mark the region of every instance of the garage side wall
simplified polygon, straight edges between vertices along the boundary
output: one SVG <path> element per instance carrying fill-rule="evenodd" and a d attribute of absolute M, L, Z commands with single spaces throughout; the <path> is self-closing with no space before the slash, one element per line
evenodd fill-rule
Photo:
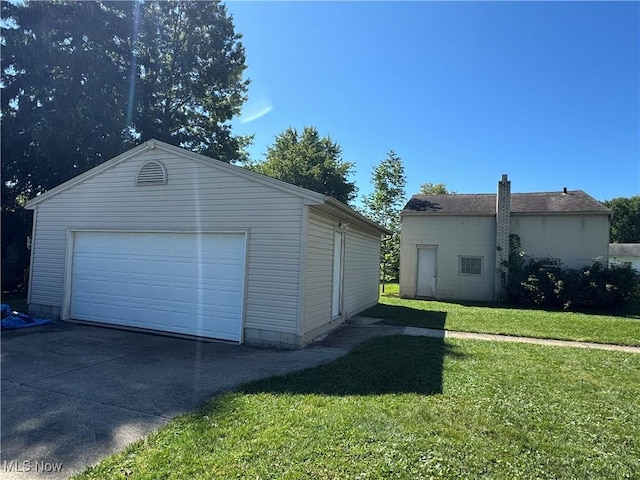
<path fill-rule="evenodd" d="M 341 220 L 310 209 L 307 238 L 306 275 L 304 303 L 304 343 L 308 343 L 321 334 L 334 328 L 345 320 L 376 304 L 378 299 L 379 275 L 380 238 L 377 233 L 370 233 L 352 226 L 344 230 L 338 228 Z M 340 317 L 332 318 L 334 234 L 337 230 L 343 234 L 342 287 Z"/>
<path fill-rule="evenodd" d="M 352 229 L 347 232 L 345 243 L 344 288 L 344 298 L 343 305 L 345 315 L 349 318 L 377 304 L 379 295 L 380 259 L 380 237 Z"/>
<path fill-rule="evenodd" d="M 29 294 L 30 308 L 33 312 L 51 316 L 60 315 L 65 293 L 64 281 L 67 264 L 67 232 L 74 230 L 88 230 L 164 232 L 248 232 L 247 271 L 245 290 L 245 342 L 254 343 L 269 339 L 273 344 L 296 345 L 300 342 L 297 332 L 300 247 L 303 200 L 296 196 L 200 162 L 155 149 L 121 163 L 38 204 L 33 249 L 32 275 Z M 169 181 L 163 185 L 136 186 L 136 176 L 139 168 L 149 160 L 159 161 L 166 169 Z"/>
<path fill-rule="evenodd" d="M 307 253 L 306 276 L 304 298 L 304 316 L 303 325 L 305 341 L 312 341 L 314 334 L 318 335 L 332 323 L 332 289 L 334 232 L 338 225 L 338 220 L 333 220 L 310 209 L 307 239 Z"/>

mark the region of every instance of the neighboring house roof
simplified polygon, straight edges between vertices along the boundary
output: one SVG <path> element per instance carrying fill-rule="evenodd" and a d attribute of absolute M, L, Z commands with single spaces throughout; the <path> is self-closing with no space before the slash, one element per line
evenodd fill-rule
<path fill-rule="evenodd" d="M 308 205 L 315 206 L 321 210 L 334 215 L 346 217 L 350 221 L 360 226 L 377 232 L 381 235 L 389 235 L 391 232 L 332 197 L 325 195 L 300 187 L 236 166 L 217 160 L 156 140 L 150 140 L 73 178 L 62 184 L 35 197 L 26 202 L 25 209 L 34 209 L 40 203 L 54 196 L 115 166 L 150 150 L 157 149 L 223 170 L 305 199 Z"/>
<path fill-rule="evenodd" d="M 511 213 L 516 215 L 551 214 L 610 214 L 611 210 L 581 190 L 562 192 L 518 193 L 511 194 Z M 435 195 L 413 195 L 402 211 L 402 215 L 483 215 L 494 216 L 496 212 L 496 194 L 439 194 Z"/>
<path fill-rule="evenodd" d="M 609 246 L 609 257 L 640 257 L 640 243 L 610 243 Z"/>

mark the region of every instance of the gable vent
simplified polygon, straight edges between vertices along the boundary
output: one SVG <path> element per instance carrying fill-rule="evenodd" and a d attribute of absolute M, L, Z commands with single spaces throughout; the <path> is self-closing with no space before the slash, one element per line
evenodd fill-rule
<path fill-rule="evenodd" d="M 150 185 L 167 184 L 167 176 L 166 171 L 163 165 L 156 161 L 149 161 L 141 166 L 141 167 L 138 171 L 136 179 L 136 185 Z"/>

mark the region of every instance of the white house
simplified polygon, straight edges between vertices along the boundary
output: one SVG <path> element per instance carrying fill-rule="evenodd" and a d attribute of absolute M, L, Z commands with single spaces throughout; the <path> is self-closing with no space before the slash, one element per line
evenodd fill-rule
<path fill-rule="evenodd" d="M 498 269 L 508 257 L 510 234 L 517 234 L 521 241 L 522 250 L 528 255 L 561 263 L 565 266 L 579 268 L 599 259 L 606 264 L 608 258 L 609 220 L 611 211 L 581 190 L 537 193 L 511 193 L 509 180 L 503 175 L 496 194 L 413 195 L 401 213 L 400 296 L 408 298 L 422 297 L 441 299 L 491 301 L 502 300 L 502 279 Z"/>
<path fill-rule="evenodd" d="M 380 237 L 387 231 L 333 198 L 156 141 L 149 141 L 29 201 L 25 207 L 34 211 L 28 304 L 34 314 L 119 326 L 214 338 L 256 345 L 299 348 L 359 312 L 378 303 Z"/>

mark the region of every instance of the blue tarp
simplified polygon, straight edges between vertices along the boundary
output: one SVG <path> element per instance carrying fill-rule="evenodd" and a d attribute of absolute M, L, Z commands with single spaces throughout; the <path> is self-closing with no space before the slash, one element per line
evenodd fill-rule
<path fill-rule="evenodd" d="M 49 319 L 35 319 L 26 314 L 12 311 L 10 305 L 2 303 L 0 308 L 2 317 L 1 322 L 1 329 L 5 330 L 23 328 L 47 324 L 53 321 Z"/>

